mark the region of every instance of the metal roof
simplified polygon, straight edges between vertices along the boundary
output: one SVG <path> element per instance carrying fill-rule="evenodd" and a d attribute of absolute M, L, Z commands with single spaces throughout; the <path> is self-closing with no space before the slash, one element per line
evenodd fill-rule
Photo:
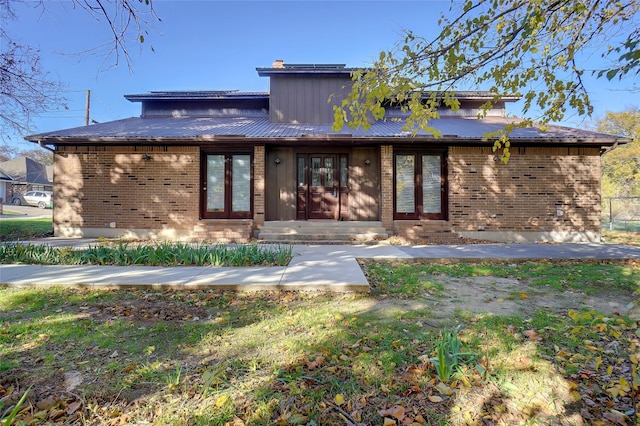
<path fill-rule="evenodd" d="M 5 181 L 12 181 L 14 180 L 9 174 L 5 172 L 0 168 L 0 180 Z"/>
<path fill-rule="evenodd" d="M 48 178 L 46 167 L 40 163 L 27 157 L 20 157 L 18 158 L 0 163 L 0 168 L 4 173 L 4 175 L 10 177 L 13 181 L 23 183 L 36 184 L 51 185 L 52 181 Z"/>
<path fill-rule="evenodd" d="M 264 77 L 264 76 L 300 74 L 344 75 L 348 76 L 353 72 L 361 70 L 363 68 L 347 68 L 345 64 L 286 64 L 283 62 L 280 66 L 276 66 L 268 67 L 257 67 L 256 70 L 259 76 Z"/>
<path fill-rule="evenodd" d="M 270 92 L 252 91 L 226 90 L 201 90 L 199 91 L 152 91 L 145 93 L 123 95 L 126 99 L 132 102 L 139 102 L 163 100 L 185 101 L 198 100 L 249 100 L 262 99 L 267 100 L 270 96 Z M 454 93 L 456 99 L 470 101 L 474 100 L 485 101 L 496 98 L 496 93 L 489 91 L 476 91 L 458 91 Z M 521 96 L 515 95 L 500 95 L 498 101 L 511 102 L 519 100 Z M 430 93 L 425 93 L 420 96 L 424 99 L 430 99 Z M 438 92 L 436 95 L 438 99 L 444 99 L 444 93 Z M 330 73 L 336 69 L 329 69 Z"/>
<path fill-rule="evenodd" d="M 270 92 L 241 92 L 237 90 L 203 90 L 199 91 L 151 91 L 147 93 L 139 94 L 135 94 L 123 95 L 128 100 L 134 102 L 140 101 L 163 100 L 210 100 L 231 99 L 235 100 L 244 99 L 268 99 Z"/>
<path fill-rule="evenodd" d="M 391 120 L 374 122 L 367 131 L 361 128 L 351 129 L 346 126 L 339 132 L 334 132 L 329 124 L 271 123 L 267 115 L 257 116 L 179 117 L 137 117 L 32 135 L 25 137 L 29 141 L 53 144 L 68 143 L 101 143 L 160 142 L 168 140 L 173 142 L 186 144 L 209 139 L 239 137 L 250 138 L 258 141 L 272 139 L 273 143 L 280 139 L 298 139 L 302 140 L 336 138 L 349 139 L 352 143 L 359 140 L 383 142 L 386 138 L 406 139 L 408 143 L 417 137 L 423 140 L 432 136 L 427 132 L 419 131 L 415 136 L 401 128 L 405 123 Z M 514 130 L 510 137 L 514 141 L 518 140 L 531 144 L 562 143 L 570 145 L 595 145 L 602 146 L 629 142 L 628 139 L 580 129 L 549 125 L 546 131 L 533 127 Z M 440 130 L 442 137 L 432 143 L 462 144 L 483 142 L 485 133 L 497 131 L 515 120 L 501 117 L 490 117 L 482 119 L 461 117 L 447 117 L 430 121 L 431 126 Z"/>

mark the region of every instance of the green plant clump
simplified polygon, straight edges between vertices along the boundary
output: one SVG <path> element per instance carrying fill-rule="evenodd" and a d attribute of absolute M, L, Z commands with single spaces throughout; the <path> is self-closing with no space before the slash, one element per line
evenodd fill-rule
<path fill-rule="evenodd" d="M 142 265 L 223 266 L 284 266 L 290 261 L 292 254 L 292 247 L 279 245 L 275 246 L 260 246 L 256 244 L 238 245 L 192 245 L 181 243 L 163 243 L 155 245 L 132 245 L 122 242 L 114 246 L 101 245 L 91 246 L 87 249 L 81 250 L 74 250 L 70 248 L 56 248 L 48 245 L 12 243 L 0 245 L 0 263 L 21 263 L 49 265 L 53 264 L 64 265 L 114 265 L 121 266 Z"/>
<path fill-rule="evenodd" d="M 13 408 L 9 407 L 6 411 L 3 412 L 4 404 L 0 401 L 0 421 L 2 426 L 11 426 L 21 407 L 26 399 L 30 389 L 29 387 L 23 394 L 20 399 Z M 12 410 L 9 412 L 10 408 Z"/>
<path fill-rule="evenodd" d="M 429 360 L 434 364 L 437 374 L 440 380 L 444 382 L 448 382 L 454 378 L 459 372 L 463 365 L 468 365 L 477 361 L 477 357 L 475 353 L 466 350 L 465 346 L 458 336 L 460 325 L 451 332 L 441 332 L 440 339 L 436 347 L 436 357 Z M 478 364 L 477 368 L 481 368 Z"/>

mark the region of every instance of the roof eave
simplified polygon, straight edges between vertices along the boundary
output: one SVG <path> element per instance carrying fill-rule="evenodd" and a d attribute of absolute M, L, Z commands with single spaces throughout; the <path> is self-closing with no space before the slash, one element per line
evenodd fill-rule
<path fill-rule="evenodd" d="M 255 69 L 260 77 L 268 77 L 282 75 L 322 75 L 351 76 L 353 72 L 362 70 L 358 68 L 329 68 L 325 69 L 319 68 L 314 69 L 314 68 L 299 69 L 291 68 L 261 68 L 259 67 Z"/>
<path fill-rule="evenodd" d="M 300 144 L 311 142 L 342 143 L 360 144 L 365 143 L 375 144 L 394 143 L 416 143 L 427 142 L 440 145 L 489 146 L 493 145 L 493 140 L 475 137 L 460 137 L 456 135 L 447 135 L 437 138 L 430 135 L 364 136 L 356 136 L 348 134 L 323 134 L 319 135 L 306 135 L 286 137 L 248 137 L 244 135 L 199 135 L 195 137 L 106 137 L 90 138 L 68 137 L 40 137 L 35 136 L 24 138 L 33 143 L 53 145 L 99 144 L 120 145 L 138 144 L 143 145 L 205 145 L 213 142 L 265 144 L 285 144 L 293 142 Z M 511 137 L 512 146 L 537 146 L 596 147 L 611 146 L 632 142 L 627 138 L 521 138 Z"/>
<path fill-rule="evenodd" d="M 165 101 L 178 101 L 182 100 L 189 101 L 215 101 L 232 99 L 233 100 L 260 100 L 262 99 L 269 100 L 269 93 L 265 92 L 263 93 L 229 95 L 205 95 L 199 96 L 177 95 L 160 95 L 136 94 L 124 95 L 125 98 L 131 102 Z"/>

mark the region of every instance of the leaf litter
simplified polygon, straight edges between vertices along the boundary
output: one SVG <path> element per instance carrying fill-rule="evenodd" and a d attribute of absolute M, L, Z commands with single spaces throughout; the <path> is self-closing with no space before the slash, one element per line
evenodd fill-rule
<path fill-rule="evenodd" d="M 595 296 L 528 287 L 525 283 L 494 277 L 438 277 L 445 294 L 429 293 L 409 301 L 380 292 L 372 297 L 269 292 L 249 294 L 202 291 L 126 291 L 113 299 L 64 304 L 59 310 L 97 324 L 129 323 L 132 329 L 148 329 L 155 325 L 196 326 L 205 324 L 217 332 L 207 349 L 190 350 L 199 344 L 187 342 L 163 359 L 161 341 L 136 358 L 118 344 L 102 349 L 98 343 L 86 346 L 72 369 L 54 360 L 63 359 L 74 344 L 62 345 L 45 333 L 37 334 L 37 345 L 46 345 L 48 355 L 24 345 L 21 364 L 0 369 L 0 401 L 6 407 L 16 402 L 29 385 L 33 389 L 18 419 L 25 424 L 166 424 L 172 419 L 208 419 L 197 407 L 209 407 L 216 415 L 209 424 L 383 424 L 388 425 L 459 424 L 634 424 L 638 418 L 640 331 L 638 322 L 627 317 L 633 295 L 605 291 Z M 221 358 L 226 346 L 234 346 L 234 325 L 247 323 L 248 317 L 262 324 L 265 334 L 277 331 L 278 321 L 286 321 L 287 330 L 309 336 L 341 334 L 342 344 L 327 337 L 322 344 L 304 343 L 297 349 L 299 356 L 278 365 L 263 359 L 252 364 L 251 357 L 229 349 L 235 357 Z M 439 380 L 430 361 L 434 344 L 425 336 L 461 320 L 465 325 L 460 334 L 478 353 L 482 369 L 464 367 L 450 383 Z M 103 379 L 94 375 L 112 365 L 116 374 L 138 372 L 137 379 L 145 378 L 143 369 L 161 371 L 163 378 L 102 393 L 95 390 Z M 317 318 L 324 323 L 316 330 L 303 330 L 296 326 L 301 311 L 325 302 L 337 312 Z M 0 321 L 27 321 L 30 313 L 14 314 L 0 310 Z M 551 316 L 544 322 L 533 318 L 541 309 Z M 271 397 L 259 399 L 251 390 L 256 387 Z M 505 344 L 496 340 L 509 338 L 510 353 L 502 354 Z M 272 353 L 289 351 L 266 336 L 273 341 Z M 384 329 L 384 324 L 398 326 L 398 330 Z M 58 366 L 52 374 L 44 365 Z M 73 291 L 69 295 L 82 296 L 82 291 Z M 506 317 L 504 324 L 493 320 Z M 395 360 L 393 353 L 404 355 Z"/>

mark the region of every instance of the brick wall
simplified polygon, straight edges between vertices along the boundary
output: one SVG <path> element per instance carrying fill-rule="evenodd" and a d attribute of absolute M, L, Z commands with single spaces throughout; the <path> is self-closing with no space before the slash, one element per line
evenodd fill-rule
<path fill-rule="evenodd" d="M 489 147 L 451 147 L 448 154 L 449 216 L 447 221 L 394 221 L 394 232 L 406 238 L 442 237 L 447 232 L 468 237 L 501 241 L 594 241 L 600 238 L 600 159 L 598 148 L 515 148 L 508 165 L 495 160 L 495 155 Z"/>
<path fill-rule="evenodd" d="M 256 228 L 260 228 L 264 225 L 265 217 L 265 166 L 266 162 L 265 155 L 265 146 L 254 146 L 254 164 L 253 168 L 254 190 L 254 225 Z"/>
<path fill-rule="evenodd" d="M 380 161 L 381 163 L 381 178 L 380 182 L 381 188 L 381 217 L 382 225 L 387 231 L 392 231 L 394 227 L 393 216 L 393 163 L 393 147 L 389 145 L 381 147 Z"/>
<path fill-rule="evenodd" d="M 383 227 L 405 237 L 418 238 L 431 235 L 440 240 L 451 234 L 498 240 L 518 240 L 518 236 L 529 235 L 535 240 L 571 240 L 573 235 L 591 235 L 590 240 L 598 239 L 600 234 L 600 158 L 598 148 L 516 148 L 508 165 L 495 161 L 490 148 L 474 147 L 452 147 L 448 153 L 449 217 L 444 221 L 393 221 L 393 146 L 381 146 L 381 218 Z M 265 146 L 256 146 L 254 150 L 254 218 L 242 220 L 199 220 L 200 154 L 198 147 L 63 147 L 58 150 L 67 157 L 55 155 L 54 191 L 54 231 L 57 236 L 125 236 L 137 238 L 172 238 L 245 241 L 251 237 L 253 230 L 264 224 Z"/>
<path fill-rule="evenodd" d="M 600 232 L 600 157 L 598 148 L 559 148 L 521 148 L 515 151 L 507 165 L 495 161 L 490 148 L 451 148 L 449 158 L 449 216 L 452 228 L 456 231 L 539 231 L 547 232 L 586 231 Z"/>
<path fill-rule="evenodd" d="M 252 220 L 199 220 L 200 154 L 198 147 L 170 147 L 155 146 L 150 147 L 60 147 L 59 152 L 67 157 L 56 155 L 54 169 L 54 233 L 59 236 L 115 237 L 212 240 L 223 239 L 242 241 L 251 237 Z"/>

